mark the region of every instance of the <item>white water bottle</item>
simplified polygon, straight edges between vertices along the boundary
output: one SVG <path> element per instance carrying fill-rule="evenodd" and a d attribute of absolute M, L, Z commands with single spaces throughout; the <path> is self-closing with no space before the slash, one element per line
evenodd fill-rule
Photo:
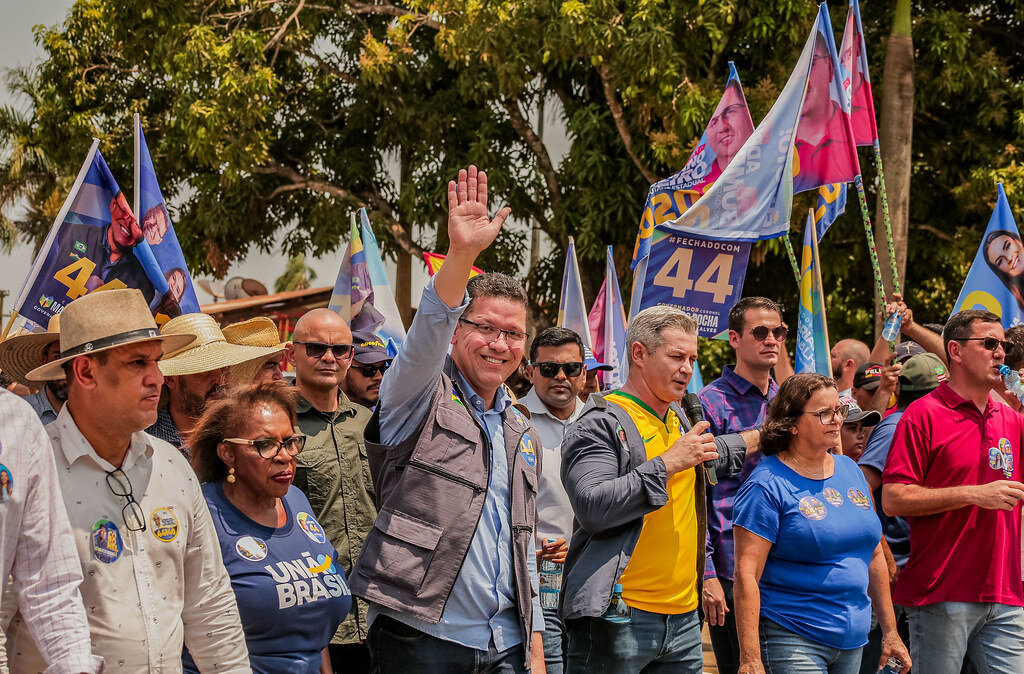
<path fill-rule="evenodd" d="M 1024 380 L 1021 379 L 1018 372 L 1004 364 L 999 366 L 998 370 L 1003 379 L 1006 389 L 1024 403 Z"/>
<path fill-rule="evenodd" d="M 882 336 L 886 341 L 893 342 L 899 334 L 902 321 L 902 317 L 901 312 L 897 311 L 889 316 L 883 328 Z"/>
<path fill-rule="evenodd" d="M 894 657 L 890 657 L 887 661 L 886 665 L 880 672 L 880 674 L 899 674 L 902 668 L 902 664 L 900 660 Z"/>
<path fill-rule="evenodd" d="M 542 558 L 539 567 L 540 604 L 542 608 L 557 609 L 559 602 L 559 596 L 562 582 L 563 564 Z M 550 544 L 557 539 L 547 538 L 544 542 Z"/>

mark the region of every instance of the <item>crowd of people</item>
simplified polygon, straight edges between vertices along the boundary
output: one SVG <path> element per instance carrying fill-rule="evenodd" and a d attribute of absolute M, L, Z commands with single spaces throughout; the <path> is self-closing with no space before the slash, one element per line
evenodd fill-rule
<path fill-rule="evenodd" d="M 747 296 L 730 310 L 728 335 L 736 360 L 696 396 L 686 393 L 698 357 L 696 321 L 678 308 L 659 306 L 637 312 L 628 325 L 625 384 L 599 392 L 600 364 L 575 332 L 559 326 L 527 334 L 527 296 L 519 281 L 499 273 L 470 276 L 475 260 L 498 235 L 509 209 L 488 214 L 486 174 L 471 167 L 449 184 L 449 255 L 425 289 L 407 338 L 393 359 L 377 334 L 352 332 L 340 314 L 323 308 L 304 314 L 286 343 L 269 317 L 222 327 L 203 313 L 177 316 L 158 328 L 142 293 L 132 288 L 91 293 L 73 301 L 42 331 L 0 342 L 0 368 L 26 395 L 0 390 L 0 571 L 7 580 L 0 614 L 6 667 L 13 672 L 560 672 L 702 672 L 702 622 L 707 621 L 719 671 L 852 674 L 856 672 L 1024 673 L 1020 450 L 1024 443 L 1021 402 L 1004 388 L 998 366 L 1024 366 L 1024 327 L 1005 331 L 994 313 L 963 310 L 942 326 L 920 326 L 898 295 L 885 310 L 902 313 L 904 343 L 839 341 L 831 352 L 834 377 L 791 372 L 781 308 L 769 298 Z M 552 601 L 540 602 L 540 570 Z M 282 380 L 285 362 L 294 370 L 294 384 Z"/>

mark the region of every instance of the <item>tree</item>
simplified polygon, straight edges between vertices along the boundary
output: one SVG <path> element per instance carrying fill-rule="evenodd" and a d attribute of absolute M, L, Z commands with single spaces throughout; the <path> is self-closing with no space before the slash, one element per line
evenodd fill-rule
<path fill-rule="evenodd" d="M 281 292 L 298 290 L 302 290 L 310 288 L 311 281 L 315 280 L 316 274 L 314 270 L 307 265 L 304 253 L 299 253 L 290 257 L 283 273 L 274 282 L 275 292 Z"/>

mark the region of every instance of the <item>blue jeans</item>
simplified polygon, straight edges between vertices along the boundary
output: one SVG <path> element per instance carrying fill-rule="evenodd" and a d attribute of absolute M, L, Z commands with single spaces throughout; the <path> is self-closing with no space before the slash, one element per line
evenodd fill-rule
<path fill-rule="evenodd" d="M 565 631 L 563 623 L 556 608 L 543 608 L 543 613 L 545 624 L 543 635 L 543 646 L 545 661 L 546 674 L 563 674 L 565 665 Z"/>
<path fill-rule="evenodd" d="M 861 648 L 851 649 L 840 649 L 824 645 L 797 634 L 769 619 L 762 617 L 760 623 L 761 656 L 766 674 L 858 674 L 861 658 Z M 918 670 L 929 674 L 929 670 Z"/>
<path fill-rule="evenodd" d="M 428 635 L 386 615 L 377 615 L 369 630 L 367 641 L 371 657 L 371 673 L 376 674 L 411 674 L 421 672 L 435 674 L 526 674 L 524 646 L 520 644 L 498 653 L 492 646 L 488 651 L 478 650 Z"/>
<path fill-rule="evenodd" d="M 910 629 L 910 647 L 914 670 L 931 674 L 960 674 L 962 663 L 980 674 L 1021 674 L 1024 670 L 1024 610 L 1020 607 L 990 603 L 960 602 L 939 602 L 918 607 L 907 607 Z"/>
<path fill-rule="evenodd" d="M 599 618 L 579 618 L 566 621 L 567 644 L 566 674 L 586 674 L 605 672 L 610 674 L 673 673 L 700 674 L 703 666 L 703 658 L 700 623 L 696 611 L 675 615 L 656 614 L 632 608 L 631 622 L 623 624 L 612 623 Z"/>

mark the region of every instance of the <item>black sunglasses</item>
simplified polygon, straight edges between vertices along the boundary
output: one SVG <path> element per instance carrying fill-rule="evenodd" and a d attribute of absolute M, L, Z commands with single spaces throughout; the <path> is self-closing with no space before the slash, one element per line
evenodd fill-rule
<path fill-rule="evenodd" d="M 300 344 L 305 347 L 306 355 L 311 358 L 320 359 L 325 355 L 328 349 L 330 349 L 334 357 L 340 360 L 348 357 L 352 352 L 353 348 L 353 344 L 328 344 L 320 342 L 304 342 L 296 341 L 295 344 Z"/>
<path fill-rule="evenodd" d="M 106 480 L 108 487 L 113 494 L 127 499 L 127 503 L 122 510 L 122 516 L 126 526 L 131 531 L 144 532 L 146 528 L 144 513 L 139 502 L 135 499 L 129 477 L 118 467 L 112 471 L 107 471 Z"/>
<path fill-rule="evenodd" d="M 354 367 L 361 375 L 367 378 L 371 378 L 378 372 L 383 376 L 391 364 L 385 363 L 377 365 L 367 364 Z"/>
<path fill-rule="evenodd" d="M 579 376 L 583 372 L 584 366 L 584 362 L 567 362 L 563 363 L 546 361 L 534 363 L 534 365 L 542 376 L 546 378 L 552 378 L 557 377 L 559 370 L 563 371 L 567 377 L 571 378 Z"/>
<path fill-rule="evenodd" d="M 764 341 L 768 336 L 770 332 L 776 341 L 781 341 L 785 340 L 788 334 L 788 328 L 784 326 L 778 326 L 773 329 L 770 329 L 766 326 L 759 326 L 752 329 L 751 333 L 756 341 Z"/>
<path fill-rule="evenodd" d="M 1000 345 L 1006 353 L 1010 353 L 1013 347 L 1009 342 L 990 337 L 985 337 L 983 338 L 963 338 L 955 340 L 957 341 L 979 341 L 984 349 L 994 352 Z"/>

